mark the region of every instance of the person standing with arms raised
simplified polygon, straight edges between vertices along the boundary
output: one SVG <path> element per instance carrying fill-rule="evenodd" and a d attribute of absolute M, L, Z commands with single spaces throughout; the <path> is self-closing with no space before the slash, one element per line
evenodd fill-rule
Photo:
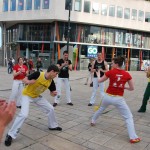
<path fill-rule="evenodd" d="M 71 101 L 70 83 L 69 82 L 69 71 L 72 71 L 72 65 L 71 60 L 68 59 L 68 51 L 64 51 L 63 54 L 63 58 L 58 60 L 57 65 L 60 70 L 59 74 L 58 75 L 56 87 L 57 92 L 57 96 L 55 96 L 54 102 L 53 106 L 56 107 L 60 100 L 61 96 L 61 92 L 62 82 L 64 83 L 66 90 L 67 105 L 73 106 L 73 103 Z"/>
<path fill-rule="evenodd" d="M 88 106 L 92 106 L 95 102 L 96 93 L 99 86 L 100 90 L 100 94 L 101 98 L 103 97 L 104 93 L 104 82 L 100 83 L 98 83 L 98 77 L 103 77 L 104 73 L 108 71 L 108 66 L 107 62 L 103 60 L 102 55 L 102 53 L 98 52 L 97 55 L 97 59 L 93 62 L 91 71 L 94 72 L 93 83 L 93 89 L 91 99 L 89 104 L 88 105 Z M 98 75 L 96 73 L 99 68 L 100 71 Z"/>

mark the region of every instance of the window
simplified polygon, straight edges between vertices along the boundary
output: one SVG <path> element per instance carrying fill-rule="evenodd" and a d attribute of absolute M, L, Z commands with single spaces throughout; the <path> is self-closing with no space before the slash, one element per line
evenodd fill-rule
<path fill-rule="evenodd" d="M 6 11 L 8 11 L 8 0 L 3 0 L 3 9 L 4 13 Z"/>
<path fill-rule="evenodd" d="M 137 18 L 137 10 L 133 9 L 132 8 L 132 13 L 131 18 L 132 20 L 136 20 Z"/>
<path fill-rule="evenodd" d="M 109 16 L 110 16 L 114 17 L 115 15 L 115 6 L 111 5 L 109 7 Z"/>
<path fill-rule="evenodd" d="M 145 22 L 150 22 L 150 12 L 146 12 L 145 15 Z"/>
<path fill-rule="evenodd" d="M 42 8 L 45 9 L 49 9 L 49 0 L 43 0 L 43 3 Z"/>
<path fill-rule="evenodd" d="M 139 9 L 138 17 L 138 21 L 143 21 L 144 19 L 144 12 L 140 10 Z"/>
<path fill-rule="evenodd" d="M 69 10 L 69 7 L 71 11 L 72 9 L 72 0 L 66 0 L 65 3 L 65 10 Z"/>
<path fill-rule="evenodd" d="M 84 12 L 90 13 L 90 5 L 91 5 L 90 1 L 85 0 L 84 3 Z"/>
<path fill-rule="evenodd" d="M 40 8 L 41 0 L 34 0 L 34 8 L 35 10 L 39 10 Z"/>
<path fill-rule="evenodd" d="M 122 18 L 123 16 L 123 8 L 119 6 L 117 6 L 117 16 L 118 18 Z"/>
<path fill-rule="evenodd" d="M 82 0 L 75 0 L 74 6 L 74 10 L 77 11 L 81 12 Z"/>
<path fill-rule="evenodd" d="M 10 11 L 15 11 L 16 9 L 16 0 L 11 0 L 10 3 Z"/>
<path fill-rule="evenodd" d="M 130 9 L 129 8 L 125 8 L 124 11 L 124 19 L 130 19 Z"/>
<path fill-rule="evenodd" d="M 26 10 L 32 10 L 32 0 L 26 0 Z"/>
<path fill-rule="evenodd" d="M 92 12 L 95 14 L 99 14 L 99 3 L 93 3 Z"/>
<path fill-rule="evenodd" d="M 19 12 L 20 10 L 24 10 L 24 0 L 18 0 L 18 8 Z"/>
<path fill-rule="evenodd" d="M 102 4 L 101 11 L 101 15 L 107 16 L 107 5 L 106 4 Z"/>

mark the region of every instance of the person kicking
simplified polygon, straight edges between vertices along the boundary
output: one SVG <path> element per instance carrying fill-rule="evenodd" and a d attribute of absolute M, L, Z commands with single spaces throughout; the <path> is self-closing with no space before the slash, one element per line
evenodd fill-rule
<path fill-rule="evenodd" d="M 56 95 L 57 95 L 55 84 L 53 80 L 57 75 L 59 71 L 59 69 L 56 65 L 52 65 L 48 67 L 47 72 L 35 72 L 27 77 L 24 78 L 23 81 L 26 85 L 23 90 L 22 93 L 21 110 L 18 114 L 11 128 L 6 136 L 5 143 L 6 146 L 10 146 L 12 142 L 12 139 L 16 139 L 18 133 L 22 125 L 27 117 L 29 112 L 29 108 L 30 102 L 33 102 L 43 110 L 44 113 L 45 111 L 48 117 L 48 126 L 49 130 L 56 130 L 61 131 L 62 129 L 63 128 L 59 127 L 55 117 L 54 108 L 45 98 L 40 95 L 41 94 L 47 89 L 51 90 L 50 91 L 50 95 L 54 97 Z"/>

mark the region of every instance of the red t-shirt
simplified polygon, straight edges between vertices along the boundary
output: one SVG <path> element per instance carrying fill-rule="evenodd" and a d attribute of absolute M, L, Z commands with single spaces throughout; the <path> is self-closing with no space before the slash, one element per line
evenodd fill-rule
<path fill-rule="evenodd" d="M 111 70 L 105 73 L 105 74 L 110 80 L 108 90 L 107 88 L 106 93 L 110 94 L 115 95 L 123 96 L 124 92 L 124 87 L 127 81 L 131 80 L 132 79 L 131 75 L 127 72 L 123 70 L 118 69 L 115 69 Z"/>
<path fill-rule="evenodd" d="M 14 80 L 20 80 L 24 79 L 26 75 L 26 71 L 28 70 L 27 66 L 23 65 L 21 66 L 20 67 L 17 63 L 13 68 L 14 71 L 15 69 L 16 73 L 20 71 L 21 69 L 22 71 L 22 73 L 14 77 Z"/>

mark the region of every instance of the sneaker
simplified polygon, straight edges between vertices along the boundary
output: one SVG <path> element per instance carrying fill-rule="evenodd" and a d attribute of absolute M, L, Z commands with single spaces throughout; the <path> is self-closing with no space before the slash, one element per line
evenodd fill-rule
<path fill-rule="evenodd" d="M 56 107 L 57 105 L 57 103 L 55 103 L 54 102 L 53 107 Z"/>
<path fill-rule="evenodd" d="M 141 141 L 141 139 L 139 138 L 135 138 L 137 139 L 130 139 L 130 143 L 137 143 Z"/>
<path fill-rule="evenodd" d="M 61 127 L 57 127 L 55 128 L 49 128 L 49 130 L 53 130 L 62 131 L 62 128 Z"/>
<path fill-rule="evenodd" d="M 12 141 L 12 137 L 11 136 L 7 134 L 6 137 L 5 142 L 5 146 L 10 146 Z"/>
<path fill-rule="evenodd" d="M 83 84 L 86 85 L 87 85 L 87 83 Z"/>
<path fill-rule="evenodd" d="M 17 106 L 15 107 L 21 109 L 21 106 Z"/>
<path fill-rule="evenodd" d="M 138 112 L 141 113 L 145 113 L 147 111 L 145 110 L 139 109 Z"/>
<path fill-rule="evenodd" d="M 71 103 L 67 103 L 67 105 L 73 106 L 73 103 L 69 102 Z"/>
<path fill-rule="evenodd" d="M 92 106 L 91 102 L 90 104 L 89 102 L 88 106 Z"/>
<path fill-rule="evenodd" d="M 95 126 L 95 123 L 90 122 L 92 123 L 89 125 L 94 126 Z"/>

